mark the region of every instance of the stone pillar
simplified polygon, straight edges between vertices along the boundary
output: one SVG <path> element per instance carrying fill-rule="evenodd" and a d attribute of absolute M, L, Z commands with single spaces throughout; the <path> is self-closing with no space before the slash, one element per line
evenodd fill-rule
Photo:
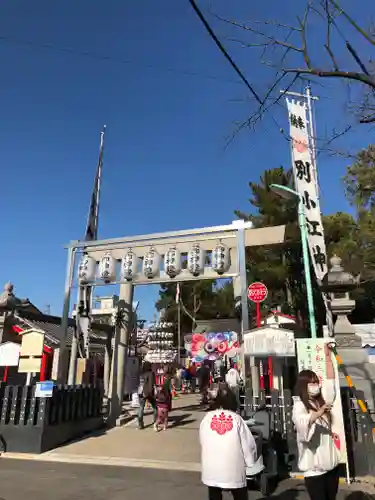
<path fill-rule="evenodd" d="M 76 381 L 77 375 L 77 369 L 78 347 L 78 341 L 77 336 L 78 332 L 74 331 L 73 334 L 70 355 L 69 369 L 68 376 L 68 385 L 74 385 L 78 382 Z"/>
<path fill-rule="evenodd" d="M 123 319 L 120 332 L 120 336 L 117 354 L 118 358 L 117 387 L 119 401 L 123 402 L 125 381 L 126 365 L 128 354 L 129 339 L 130 337 L 132 327 L 133 307 L 134 286 L 130 283 L 120 285 L 120 301 L 123 315 Z"/>
<path fill-rule="evenodd" d="M 124 419 L 122 413 L 122 404 L 124 396 L 124 386 L 128 343 L 131 329 L 133 309 L 132 308 L 133 294 L 134 286 L 130 283 L 120 285 L 120 299 L 117 305 L 118 309 L 118 315 L 120 319 L 115 327 L 114 345 L 113 349 L 110 378 L 109 401 L 110 408 L 109 412 L 108 421 L 111 425 L 123 425 Z"/>
<path fill-rule="evenodd" d="M 108 396 L 109 392 L 110 376 L 111 367 L 112 351 L 112 340 L 113 336 L 112 334 L 108 334 L 108 336 L 106 340 L 105 350 L 104 363 L 104 381 L 103 379 L 104 387 L 104 392 L 105 396 Z"/>

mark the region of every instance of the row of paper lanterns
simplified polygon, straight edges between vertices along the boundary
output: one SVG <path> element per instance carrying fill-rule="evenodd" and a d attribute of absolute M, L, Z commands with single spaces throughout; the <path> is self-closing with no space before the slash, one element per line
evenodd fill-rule
<path fill-rule="evenodd" d="M 146 360 L 152 363 L 171 363 L 175 361 L 177 355 L 177 351 L 175 350 L 152 350 L 145 355 L 145 360 Z"/>
<path fill-rule="evenodd" d="M 171 348 L 174 344 L 173 340 L 151 340 L 147 342 L 148 346 L 153 348 L 157 347 L 161 349 L 167 348 Z"/>
<path fill-rule="evenodd" d="M 151 332 L 157 332 L 162 331 L 166 329 L 174 327 L 174 323 L 173 322 L 169 322 L 161 321 L 162 322 L 153 323 L 148 326 L 148 331 Z"/>
<path fill-rule="evenodd" d="M 158 339 L 162 339 L 173 338 L 174 336 L 173 332 L 155 331 L 153 331 L 148 334 L 148 338 L 153 339 L 151 340 Z"/>
<path fill-rule="evenodd" d="M 203 274 L 206 254 L 205 250 L 201 248 L 199 244 L 194 244 L 188 253 L 187 260 L 187 269 L 189 273 L 195 277 Z M 230 264 L 230 260 L 229 249 L 220 242 L 212 251 L 211 267 L 219 276 L 228 271 Z M 139 273 L 138 267 L 139 260 L 136 254 L 130 248 L 121 260 L 121 281 L 132 281 Z M 181 273 L 182 269 L 181 254 L 175 246 L 168 250 L 164 256 L 164 272 L 171 278 L 175 278 Z M 161 257 L 155 249 L 151 247 L 144 257 L 142 271 L 143 276 L 149 279 L 159 276 L 160 272 Z M 96 275 L 96 261 L 91 256 L 84 254 L 79 266 L 78 280 L 82 284 L 89 283 L 95 281 Z M 109 253 L 105 253 L 99 263 L 99 278 L 106 283 L 116 281 L 116 259 Z"/>

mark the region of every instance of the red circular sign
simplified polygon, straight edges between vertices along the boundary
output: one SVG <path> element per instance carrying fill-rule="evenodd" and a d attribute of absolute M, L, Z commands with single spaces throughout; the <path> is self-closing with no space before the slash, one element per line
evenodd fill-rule
<path fill-rule="evenodd" d="M 267 288 L 263 283 L 259 282 L 253 282 L 248 288 L 248 297 L 252 302 L 256 303 L 260 303 L 264 301 L 267 297 L 268 293 L 268 289 Z"/>

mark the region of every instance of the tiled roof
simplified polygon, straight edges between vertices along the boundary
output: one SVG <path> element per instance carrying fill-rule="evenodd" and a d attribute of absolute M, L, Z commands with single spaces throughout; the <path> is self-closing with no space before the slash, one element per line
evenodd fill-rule
<path fill-rule="evenodd" d="M 46 344 L 52 347 L 56 348 L 59 344 L 64 335 L 61 329 L 61 318 L 49 315 L 28 313 L 20 310 L 17 314 L 18 319 L 25 324 L 25 327 L 34 327 L 44 331 L 45 335 Z M 112 327 L 108 325 L 94 323 L 92 326 L 92 331 L 90 337 L 91 344 L 96 345 L 103 345 L 106 341 L 108 333 L 111 333 Z M 66 343 L 71 346 L 73 336 L 75 329 L 75 320 L 69 319 Z"/>

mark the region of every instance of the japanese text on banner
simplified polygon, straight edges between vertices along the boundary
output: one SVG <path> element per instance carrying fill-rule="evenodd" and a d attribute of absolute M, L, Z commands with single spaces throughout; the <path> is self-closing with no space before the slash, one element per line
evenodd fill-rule
<path fill-rule="evenodd" d="M 317 184 L 314 170 L 312 164 L 312 157 L 309 140 L 307 116 L 306 111 L 306 105 L 303 100 L 299 101 L 287 99 L 287 105 L 289 116 L 293 169 L 296 189 L 301 196 L 304 204 L 306 217 L 306 222 L 308 234 L 309 247 L 316 277 L 321 280 L 327 272 L 327 261 L 325 241 L 317 190 Z"/>

